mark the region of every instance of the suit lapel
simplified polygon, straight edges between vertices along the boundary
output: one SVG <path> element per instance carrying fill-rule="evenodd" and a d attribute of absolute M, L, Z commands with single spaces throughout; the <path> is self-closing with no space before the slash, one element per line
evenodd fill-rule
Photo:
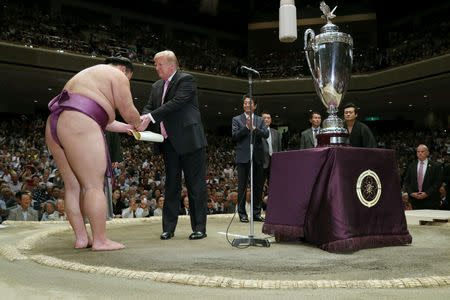
<path fill-rule="evenodd" d="M 244 126 L 246 126 L 246 117 L 244 112 L 242 115 L 241 113 L 241 120 Z"/>
<path fill-rule="evenodd" d="M 313 131 L 311 127 L 309 130 L 309 134 L 310 140 L 312 145 L 314 145 L 314 140 Z"/>
<path fill-rule="evenodd" d="M 175 83 L 179 76 L 179 72 L 177 70 L 176 72 L 170 81 L 164 98 L 164 102 L 169 101 L 168 98 L 169 93 L 171 89 Z M 161 98 L 164 90 L 164 80 L 163 82 L 162 90 L 161 94 Z"/>
<path fill-rule="evenodd" d="M 429 160 L 427 166 L 425 173 L 423 177 L 423 181 L 422 185 L 425 181 L 425 180 L 430 172 L 432 172 L 432 166 Z"/>
<path fill-rule="evenodd" d="M 273 133 L 277 130 L 270 128 L 269 127 L 271 139 L 272 149 L 272 150 L 275 149 L 276 141 L 275 143 L 275 138 L 276 134 Z"/>

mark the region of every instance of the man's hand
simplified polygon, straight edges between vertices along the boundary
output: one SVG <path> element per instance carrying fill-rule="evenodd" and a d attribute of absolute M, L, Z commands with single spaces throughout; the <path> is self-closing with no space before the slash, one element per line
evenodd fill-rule
<path fill-rule="evenodd" d="M 136 130 L 141 131 L 145 131 L 145 130 L 148 126 L 151 120 L 149 114 L 145 114 L 140 117 L 141 119 L 141 123 L 136 129 Z"/>
<path fill-rule="evenodd" d="M 247 117 L 246 122 L 247 129 L 248 127 L 250 130 L 250 117 Z M 253 127 L 253 131 L 255 129 L 254 125 Z"/>
<path fill-rule="evenodd" d="M 417 199 L 424 199 L 428 197 L 427 193 L 423 192 L 418 192 L 417 195 Z"/>
<path fill-rule="evenodd" d="M 427 193 L 423 192 L 413 192 L 415 193 L 411 193 L 410 196 L 416 199 L 424 199 L 428 197 Z"/>

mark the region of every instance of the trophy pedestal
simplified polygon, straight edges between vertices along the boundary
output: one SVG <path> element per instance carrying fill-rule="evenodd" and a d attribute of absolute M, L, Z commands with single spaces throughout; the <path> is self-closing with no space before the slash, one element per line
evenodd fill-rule
<path fill-rule="evenodd" d="M 319 134 L 316 136 L 317 140 L 317 147 L 338 146 L 349 146 L 349 134 L 347 133 L 321 133 L 323 134 Z"/>

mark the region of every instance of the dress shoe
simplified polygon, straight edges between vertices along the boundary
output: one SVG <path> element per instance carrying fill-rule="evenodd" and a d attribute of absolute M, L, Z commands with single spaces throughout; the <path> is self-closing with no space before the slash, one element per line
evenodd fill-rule
<path fill-rule="evenodd" d="M 261 222 L 265 222 L 265 220 L 262 216 L 258 215 L 259 216 L 254 216 L 253 219 L 254 221 Z"/>
<path fill-rule="evenodd" d="M 207 235 L 207 234 L 203 232 L 199 231 L 195 231 L 197 232 L 193 232 L 189 237 L 190 240 L 202 239 L 208 236 Z"/>
<path fill-rule="evenodd" d="M 246 223 L 250 222 L 249 221 L 248 217 L 244 215 L 245 216 L 240 216 L 240 222 Z"/>
<path fill-rule="evenodd" d="M 174 238 L 174 233 L 172 232 L 163 232 L 160 237 L 161 240 L 167 240 L 172 238 L 173 236 Z"/>

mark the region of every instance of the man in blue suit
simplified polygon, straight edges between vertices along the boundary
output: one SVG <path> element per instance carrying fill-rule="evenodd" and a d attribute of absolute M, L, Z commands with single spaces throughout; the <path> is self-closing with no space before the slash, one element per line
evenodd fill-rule
<path fill-rule="evenodd" d="M 250 172 L 250 141 L 251 123 L 253 131 L 253 220 L 263 222 L 264 218 L 261 215 L 261 209 L 264 174 L 263 175 L 264 153 L 262 138 L 267 139 L 269 136 L 269 132 L 263 118 L 254 114 L 254 112 L 257 107 L 255 100 L 246 95 L 242 97 L 244 113 L 232 118 L 232 140 L 237 143 L 236 152 L 236 162 L 238 173 L 238 211 L 241 222 L 249 222 L 248 216 L 245 209 L 246 197 L 246 193 Z"/>

